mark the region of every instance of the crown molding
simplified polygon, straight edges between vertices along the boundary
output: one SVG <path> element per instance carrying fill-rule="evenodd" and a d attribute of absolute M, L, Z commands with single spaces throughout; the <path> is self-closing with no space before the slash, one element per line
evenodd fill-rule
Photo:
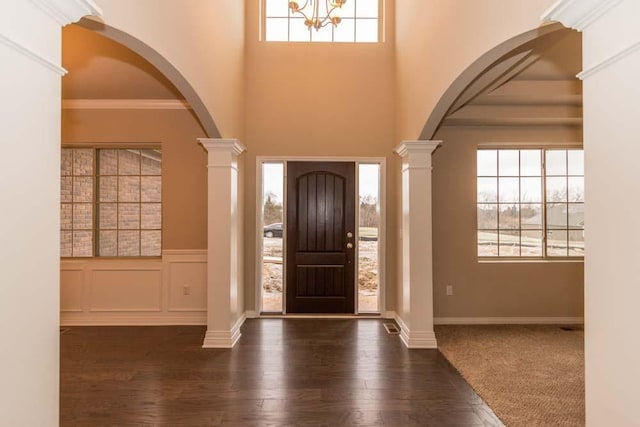
<path fill-rule="evenodd" d="M 566 27 L 582 31 L 605 14 L 612 8 L 618 5 L 623 0 L 559 0 L 548 9 L 540 18 L 544 21 L 556 21 L 560 22 Z"/>
<path fill-rule="evenodd" d="M 583 70 L 583 71 L 576 76 L 580 79 L 584 80 L 589 77 L 610 66 L 640 49 L 640 42 L 637 42 L 608 57 L 604 60 Z"/>
<path fill-rule="evenodd" d="M 31 0 L 29 1 L 49 16 L 61 26 L 65 26 L 79 20 L 84 16 L 90 15 L 95 16 L 102 16 L 102 11 L 93 0 Z"/>
<path fill-rule="evenodd" d="M 191 109 L 190 104 L 185 100 L 161 99 L 66 99 L 62 101 L 62 109 L 97 110 L 182 110 Z"/>

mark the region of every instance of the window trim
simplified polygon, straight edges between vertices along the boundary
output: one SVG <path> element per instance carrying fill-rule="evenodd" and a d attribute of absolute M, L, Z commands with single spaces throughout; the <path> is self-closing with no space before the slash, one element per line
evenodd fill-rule
<path fill-rule="evenodd" d="M 63 149 L 91 149 L 94 151 L 93 162 L 93 172 L 92 176 L 93 180 L 92 215 L 92 226 L 91 231 L 93 239 L 92 250 L 92 256 L 64 256 L 60 255 L 60 259 L 65 261 L 116 260 L 138 260 L 143 261 L 158 260 L 162 259 L 164 235 L 164 215 L 161 216 L 161 244 L 160 255 L 115 256 L 111 255 L 105 256 L 96 255 L 99 242 L 97 238 L 98 232 L 96 221 L 97 221 L 97 210 L 100 204 L 97 199 L 98 177 L 97 162 L 97 154 L 98 150 L 111 150 L 123 149 L 140 150 L 158 150 L 162 151 L 162 144 L 159 142 L 114 142 L 104 143 L 98 142 L 94 143 L 88 142 L 63 142 L 61 145 L 61 153 Z M 164 201 L 161 197 L 161 212 L 163 211 Z M 163 173 L 162 166 L 160 175 L 162 183 Z M 59 226 L 59 234 L 62 230 Z M 60 200 L 59 205 L 63 204 Z M 59 186 L 61 189 L 61 182 Z"/>
<path fill-rule="evenodd" d="M 584 151 L 583 142 L 544 143 L 528 142 L 524 143 L 504 142 L 479 142 L 475 148 L 475 162 L 476 198 L 474 208 L 475 237 L 476 255 L 477 261 L 482 264 L 503 263 L 584 263 L 584 256 L 550 256 L 546 254 L 547 231 L 546 224 L 547 201 L 546 197 L 546 170 L 545 157 L 544 153 L 548 150 L 566 150 L 579 149 Z M 482 256 L 478 254 L 478 209 L 477 186 L 478 180 L 477 165 L 477 153 L 481 150 L 526 150 L 529 149 L 538 149 L 542 151 L 542 167 L 541 171 L 542 189 L 542 200 L 540 203 L 542 207 L 542 243 L 543 255 L 539 256 Z"/>
<path fill-rule="evenodd" d="M 308 40 L 302 41 L 290 40 L 290 35 L 287 29 L 287 40 L 281 40 L 277 41 L 271 40 L 267 40 L 267 19 L 266 4 L 267 0 L 259 0 L 259 11 L 258 40 L 261 42 L 287 44 L 291 43 L 296 44 L 317 44 L 322 45 L 326 44 L 337 45 L 351 45 L 355 44 L 362 45 L 378 45 L 386 42 L 386 14 L 387 0 L 378 0 L 378 14 L 377 18 L 358 18 L 356 15 L 353 19 L 377 20 L 377 40 L 374 42 L 367 42 L 357 41 L 354 33 L 354 40 L 345 42 L 339 41 L 334 41 L 332 36 L 332 40 L 328 41 L 318 41 Z M 287 18 L 288 22 L 291 17 L 289 12 Z M 278 18 L 283 19 L 286 17 L 276 17 L 274 16 L 270 18 Z"/>

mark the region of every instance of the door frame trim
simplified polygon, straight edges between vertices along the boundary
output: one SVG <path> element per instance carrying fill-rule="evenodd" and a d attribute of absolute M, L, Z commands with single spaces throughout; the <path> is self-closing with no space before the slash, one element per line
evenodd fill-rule
<path fill-rule="evenodd" d="M 386 230 L 386 157 L 339 157 L 317 156 L 256 156 L 256 199 L 255 212 L 256 224 L 255 235 L 256 239 L 255 250 L 255 272 L 254 295 L 255 313 L 260 317 L 262 309 L 262 272 L 263 232 L 262 197 L 262 164 L 267 163 L 283 163 L 284 172 L 283 205 L 283 256 L 286 252 L 286 228 L 287 220 L 286 216 L 287 172 L 287 162 L 292 161 L 317 162 L 353 162 L 356 166 L 355 183 L 356 187 L 355 196 L 356 236 L 359 240 L 359 180 L 358 165 L 363 164 L 380 164 L 380 224 L 378 238 L 378 272 L 379 282 L 378 307 L 380 315 L 386 312 L 386 261 L 387 257 Z M 356 293 L 355 304 L 355 315 L 359 314 L 358 299 L 358 289 L 359 255 L 356 259 L 354 281 L 353 285 Z M 286 270 L 283 257 L 283 315 L 286 315 L 286 291 L 284 287 L 286 283 Z M 361 313 L 366 315 L 371 313 Z"/>

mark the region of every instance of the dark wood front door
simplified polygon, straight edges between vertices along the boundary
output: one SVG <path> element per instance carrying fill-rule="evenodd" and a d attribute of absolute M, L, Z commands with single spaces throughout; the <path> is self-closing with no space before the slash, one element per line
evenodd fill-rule
<path fill-rule="evenodd" d="M 355 284 L 354 279 L 355 229 L 355 162 L 288 162 L 287 171 L 287 249 L 285 265 L 287 269 L 286 298 L 286 313 L 354 313 Z"/>

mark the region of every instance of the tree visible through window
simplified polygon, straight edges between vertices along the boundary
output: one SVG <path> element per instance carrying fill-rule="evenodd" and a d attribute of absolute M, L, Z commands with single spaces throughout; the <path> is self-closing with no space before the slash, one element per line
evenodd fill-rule
<path fill-rule="evenodd" d="M 162 217 L 161 212 L 161 151 L 153 149 L 116 149 L 62 148 L 61 226 L 61 257 L 120 256 L 161 256 Z"/>
<path fill-rule="evenodd" d="M 579 149 L 479 149 L 477 156 L 477 197 L 478 255 L 482 257 L 581 257 L 584 253 L 584 166 L 583 151 Z"/>

